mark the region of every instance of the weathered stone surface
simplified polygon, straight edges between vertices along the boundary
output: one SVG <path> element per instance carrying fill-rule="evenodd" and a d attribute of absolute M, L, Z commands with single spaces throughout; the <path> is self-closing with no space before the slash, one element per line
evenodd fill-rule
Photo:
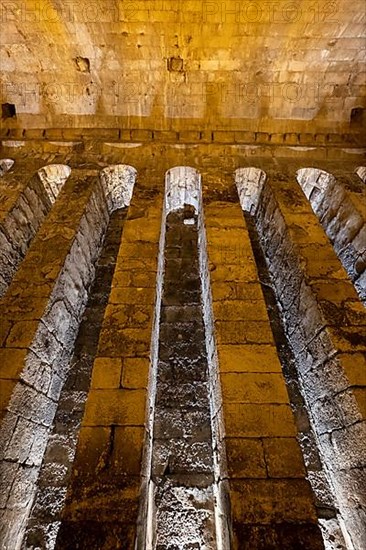
<path fill-rule="evenodd" d="M 365 259 L 366 255 L 366 210 L 364 206 L 366 199 L 365 191 L 359 186 L 350 187 L 341 177 L 337 179 L 329 173 L 321 170 L 308 168 L 300 170 L 297 174 L 298 180 L 328 236 L 332 243 L 348 274 L 354 283 L 361 299 L 366 303 L 366 287 L 361 283 L 366 269 Z"/>
<path fill-rule="evenodd" d="M 361 356 L 365 351 L 363 331 L 366 317 L 350 281 L 342 275 L 341 265 L 337 270 L 337 259 L 328 242 L 321 235 L 321 227 L 304 196 L 299 196 L 298 190 L 291 182 L 285 182 L 278 190 L 272 183 L 264 187 L 257 216 L 257 223 L 286 326 L 286 332 L 293 350 L 312 424 L 320 442 L 321 453 L 327 466 L 330 485 L 334 488 L 336 500 L 349 535 L 357 546 L 362 545 L 364 516 L 363 509 L 365 505 L 363 491 L 359 492 L 362 470 L 352 469 L 351 463 L 361 464 L 363 454 L 362 441 L 365 427 L 364 404 L 365 399 L 362 376 L 356 382 L 354 377 L 362 371 L 363 360 Z M 292 250 L 291 276 L 302 281 L 298 287 L 288 284 L 284 286 L 281 282 L 286 250 Z M 277 234 L 273 222 L 275 213 L 289 229 L 283 232 L 281 240 L 289 244 L 280 248 L 273 248 L 272 236 Z M 339 440 L 339 433 L 352 450 L 352 461 L 345 449 L 336 456 L 334 452 L 333 441 Z M 345 369 L 342 364 L 342 358 L 352 354 L 352 384 L 361 385 L 360 390 L 352 388 Z M 313 251 L 333 268 L 329 271 L 318 266 L 316 272 L 314 263 L 309 260 Z M 344 191 L 337 189 L 333 199 L 343 205 Z M 352 506 L 345 495 L 351 483 L 354 487 Z M 317 484 L 317 475 L 315 471 L 310 477 Z M 304 245 L 311 242 L 312 250 Z M 292 224 L 294 219 L 298 220 L 296 227 Z M 324 499 L 324 508 L 329 507 Z M 307 183 L 304 179 L 305 192 Z M 356 425 L 358 436 L 354 430 Z"/>
<path fill-rule="evenodd" d="M 183 209 L 170 213 L 166 219 L 164 284 L 162 298 L 163 305 L 159 330 L 159 357 L 155 403 L 152 477 L 156 486 L 154 497 L 156 509 L 156 547 L 161 548 L 184 543 L 188 547 L 194 545 L 203 545 L 207 548 L 216 549 L 213 490 L 213 464 L 207 363 L 201 301 L 197 240 L 197 220 L 194 209 L 187 206 Z M 178 201 L 173 189 L 171 200 L 173 205 Z M 183 184 L 182 191 L 185 198 L 187 190 Z M 190 225 L 185 225 L 185 220 L 191 220 Z M 176 284 L 177 279 L 181 281 L 180 288 Z M 175 181 L 172 175 L 171 182 L 172 188 Z"/>
<path fill-rule="evenodd" d="M 276 332 L 273 336 L 268 314 L 273 315 L 273 303 L 265 302 L 263 292 L 266 284 L 256 256 L 255 266 L 253 250 L 256 245 L 242 216 L 236 223 L 235 235 L 238 242 L 246 244 L 246 253 L 256 270 L 248 272 L 238 252 L 236 263 L 238 282 L 237 286 L 228 280 L 218 281 L 211 275 L 214 323 L 221 391 L 213 392 L 217 413 L 215 423 L 219 452 L 216 459 L 221 463 L 222 476 L 228 477 L 232 524 L 231 547 L 236 548 L 273 548 L 281 546 L 291 548 L 303 522 L 308 521 L 310 535 L 305 538 L 308 548 L 322 548 L 321 535 L 316 525 L 315 510 L 311 490 L 307 481 L 299 445 L 296 439 L 297 432 L 275 343 Z M 221 241 L 212 237 L 211 225 L 215 224 L 217 208 L 209 204 L 205 209 L 208 243 L 208 257 L 225 249 L 227 232 L 222 232 Z M 281 540 L 273 524 L 280 523 L 279 516 L 286 519 L 289 529 Z M 238 205 L 229 205 L 225 202 L 225 215 L 234 214 L 238 211 Z M 212 349 L 212 361 L 215 361 L 216 350 Z M 253 196 L 253 201 L 259 205 L 259 199 Z M 220 261 L 224 263 L 226 259 L 224 253 Z M 296 539 L 300 546 L 301 535 Z M 249 192 L 247 201 L 252 201 Z"/>
<path fill-rule="evenodd" d="M 136 537 L 136 528 L 141 492 L 141 472 L 145 439 L 146 402 L 150 363 L 151 331 L 155 298 L 155 290 L 151 282 L 156 276 L 156 267 L 153 256 L 149 258 L 151 273 L 143 286 L 119 286 L 121 273 L 131 273 L 142 281 L 147 268 L 144 258 L 145 242 L 135 243 L 131 249 L 131 225 L 135 226 L 136 214 L 135 204 L 145 205 L 138 215 L 139 222 L 147 225 L 153 247 L 157 248 L 160 226 L 154 218 L 155 212 L 161 208 L 161 197 L 157 195 L 153 204 L 143 189 L 136 188 L 123 229 L 122 241 L 118 235 L 118 252 L 115 271 L 97 273 L 96 283 L 99 288 L 95 296 L 91 295 L 89 323 L 83 337 L 89 356 L 90 365 L 95 362 L 91 373 L 91 385 L 85 407 L 79 414 L 79 425 L 82 418 L 82 426 L 78 443 L 74 445 L 75 460 L 69 471 L 69 491 L 55 548 L 71 548 L 77 544 L 84 529 L 92 529 L 82 537 L 86 547 L 96 540 L 103 546 L 132 548 Z M 94 312 L 98 310 L 99 296 L 108 275 L 112 289 L 111 294 L 106 289 L 102 294 L 103 302 L 109 305 L 99 315 L 101 326 L 95 349 L 91 350 L 87 340 Z M 100 263 L 103 270 L 110 264 L 111 247 L 106 243 L 105 254 Z M 76 372 L 70 380 L 77 384 L 81 382 L 84 392 L 89 391 L 83 377 L 79 382 Z M 126 338 L 122 341 L 118 339 L 123 333 Z M 82 358 L 83 347 L 79 351 Z"/>
<path fill-rule="evenodd" d="M 144 236 L 143 228 L 149 218 L 144 216 L 144 211 L 156 197 L 155 174 L 159 172 L 159 184 L 162 189 L 163 171 L 175 165 L 189 163 L 201 170 L 204 193 L 209 195 L 214 183 L 221 188 L 214 192 L 215 200 L 229 197 L 231 202 L 236 200 L 232 174 L 236 167 L 254 163 L 266 170 L 270 177 L 275 173 L 277 187 L 282 185 L 281 175 L 291 173 L 294 180 L 297 168 L 316 164 L 329 170 L 334 165 L 351 171 L 359 160 L 359 153 L 352 149 L 352 155 L 344 151 L 337 145 L 337 159 L 334 150 L 324 147 L 302 152 L 289 149 L 285 152 L 282 146 L 278 149 L 272 142 L 270 151 L 260 146 L 260 142 L 265 140 L 269 135 L 258 135 L 256 151 L 251 147 L 240 147 L 209 144 L 205 146 L 202 139 L 198 148 L 192 146 L 185 148 L 167 147 L 163 140 L 159 144 L 159 149 L 147 143 L 140 147 L 113 147 L 95 136 L 95 141 L 88 137 L 87 150 L 77 149 L 75 145 L 67 145 L 65 141 L 55 145 L 43 138 L 42 142 L 29 141 L 24 145 L 12 150 L 20 160 L 25 153 L 30 156 L 35 152 L 42 157 L 42 163 L 46 155 L 50 162 L 55 155 L 59 155 L 62 146 L 62 160 L 75 167 L 81 163 L 90 166 L 104 165 L 111 162 L 120 162 L 122 157 L 138 167 L 139 176 L 149 198 L 141 207 L 137 207 L 143 196 L 140 195 L 134 206 L 134 228 L 129 231 L 128 242 L 133 243 L 134 230 L 139 238 Z M 306 340 L 314 329 L 313 316 L 314 308 L 306 307 L 301 310 L 302 323 L 293 324 L 292 320 L 296 320 L 296 310 L 301 295 L 302 300 L 307 299 L 307 294 L 303 292 L 304 277 L 293 271 L 294 263 L 292 259 L 293 249 L 282 240 L 285 225 L 277 218 L 272 222 L 277 230 L 272 236 L 273 248 L 269 252 L 272 268 L 281 258 L 280 268 L 281 276 L 278 281 L 279 294 L 281 298 L 281 304 L 286 304 L 286 310 L 291 311 L 292 319 L 288 326 L 288 334 L 297 339 L 299 357 L 304 375 L 309 376 L 306 387 L 313 390 L 312 403 L 318 400 L 314 393 L 319 383 L 324 389 L 324 396 L 329 392 L 329 382 L 335 382 L 337 389 L 337 407 L 344 406 L 339 400 L 346 398 L 348 403 L 349 390 L 347 384 L 342 383 L 349 377 L 350 387 L 363 386 L 363 363 L 359 361 L 363 350 L 355 352 L 350 349 L 350 337 L 354 338 L 355 329 L 348 332 L 343 338 L 346 352 L 339 355 L 339 361 L 347 355 L 347 376 L 342 378 L 337 358 L 328 359 L 329 349 L 323 339 L 327 337 L 327 331 L 323 330 L 320 334 L 322 341 L 320 345 L 311 342 L 308 349 L 313 353 L 324 353 L 327 362 L 320 364 L 314 364 L 312 358 L 304 349 Z M 44 314 L 45 309 L 42 305 L 42 297 L 49 295 L 55 270 L 58 270 L 58 257 L 66 251 L 73 212 L 72 205 L 67 205 L 64 215 L 59 213 L 60 226 L 64 225 L 62 238 L 57 242 L 55 230 L 56 220 L 41 248 L 41 254 L 30 255 L 29 269 L 22 269 L 23 276 L 18 285 L 18 296 L 12 292 L 8 310 L 12 312 L 15 322 L 30 321 L 37 319 Z M 355 301 L 344 283 L 344 270 L 338 270 L 331 247 L 320 247 L 307 242 L 304 237 L 300 247 L 304 264 L 309 273 L 312 288 L 322 297 L 323 320 L 332 325 L 344 324 L 354 327 L 362 326 L 362 313 L 359 302 Z M 102 491 L 106 493 L 103 499 L 103 522 L 92 519 L 88 522 L 81 511 L 86 500 L 80 499 L 75 507 L 80 523 L 67 519 L 61 529 L 69 534 L 69 543 L 64 538 L 64 546 L 73 548 L 83 544 L 90 549 L 96 539 L 100 545 L 110 544 L 112 548 L 120 546 L 124 543 L 133 547 L 135 536 L 134 518 L 130 525 L 121 525 L 114 531 L 113 524 L 117 525 L 119 518 L 114 518 L 112 523 L 108 517 L 108 506 L 115 507 L 116 515 L 122 513 L 128 515 L 121 503 L 125 498 L 131 508 L 133 514 L 137 515 L 137 509 L 133 502 L 137 497 L 135 492 L 132 499 L 128 501 L 127 494 L 109 487 L 107 483 L 109 474 L 112 478 L 118 473 L 108 466 L 105 470 Z M 238 547 L 258 548 L 298 548 L 316 548 L 318 544 L 314 523 L 305 523 L 301 525 L 281 523 L 274 525 L 259 526 L 255 525 L 245 526 L 234 523 L 235 537 L 239 536 Z M 225 344 L 218 346 L 219 361 L 221 372 L 251 374 L 281 374 L 281 367 L 275 350 L 274 339 L 271 344 L 260 344 L 256 342 L 245 344 Z M 62 436 L 53 440 L 53 444 L 50 448 L 50 460 L 54 455 L 66 460 L 71 443 L 76 445 L 75 436 L 77 432 L 77 417 L 88 390 L 90 378 L 87 374 L 85 366 L 89 358 L 80 356 L 74 371 L 68 380 L 70 391 L 69 397 L 64 399 L 64 411 L 56 421 Z M 155 290 L 150 294 L 151 306 L 155 303 L 156 260 L 158 256 L 148 258 L 140 257 L 127 258 L 121 255 L 119 269 L 120 279 L 115 286 L 123 292 L 117 297 L 122 299 L 123 293 L 127 296 L 127 304 L 115 302 L 117 308 L 121 307 L 120 311 L 125 311 L 124 306 L 132 306 L 133 315 L 124 320 L 133 323 L 139 323 L 138 302 L 145 306 L 139 296 L 147 297 L 144 290 L 138 292 L 134 289 L 149 288 Z M 160 361 L 159 368 L 164 385 L 159 397 L 169 400 L 172 392 L 166 391 L 172 379 L 180 386 L 179 401 L 187 398 L 197 400 L 195 407 L 199 406 L 207 374 L 206 366 L 192 361 L 184 372 L 178 356 L 173 356 L 170 362 Z M 215 255 L 215 261 L 231 264 L 237 254 L 241 259 L 241 266 L 248 255 L 248 237 L 242 238 L 243 246 L 237 247 L 225 230 L 225 227 L 241 228 L 243 223 L 241 211 L 239 216 L 230 214 L 233 202 L 219 208 L 216 202 L 212 217 L 212 224 L 218 231 L 210 236 L 210 243 L 220 244 L 220 248 Z M 69 308 L 69 300 L 74 301 L 79 292 L 83 297 L 78 301 L 77 312 L 86 305 L 88 272 L 87 265 L 91 257 L 91 245 L 98 235 L 92 230 L 88 239 L 78 239 L 78 245 L 72 253 L 72 260 L 69 264 L 78 264 L 81 275 L 77 277 L 75 271 L 64 277 L 57 298 L 63 297 Z M 117 382 L 120 372 L 110 372 L 112 381 L 100 371 L 97 384 L 102 385 L 104 381 L 115 389 L 122 388 L 126 390 L 142 390 L 147 388 L 147 383 L 150 360 L 146 353 L 146 357 L 124 357 L 121 363 L 122 376 L 120 387 Z M 259 281 L 254 280 L 245 284 L 240 280 L 227 283 L 223 281 L 212 287 L 213 303 L 231 300 L 252 302 L 258 303 L 264 297 Z M 55 400 L 60 390 L 60 368 L 53 375 L 54 385 L 49 384 L 49 365 L 41 360 L 36 377 L 28 378 L 28 382 L 36 383 L 43 392 L 47 391 L 47 398 Z M 347 453 L 347 448 L 353 449 L 352 442 L 346 435 L 346 430 L 340 430 L 340 441 L 334 436 L 335 446 L 329 457 L 330 462 L 338 460 L 339 453 L 343 455 L 347 468 L 352 462 L 352 453 Z M 58 527 L 51 522 L 44 529 L 39 521 L 39 529 L 34 526 L 33 535 L 36 531 L 40 538 L 34 538 L 34 545 L 52 544 Z M 293 474 L 286 461 L 277 460 L 286 454 L 283 449 L 272 460 L 273 475 L 275 480 L 284 479 L 276 475 Z M 252 475 L 257 468 L 259 477 L 262 471 L 262 463 L 259 459 L 251 464 L 246 460 L 246 452 L 243 448 L 237 458 L 244 476 L 246 471 Z M 52 487 L 45 496 L 43 501 L 48 511 L 56 510 L 62 496 L 62 490 L 58 491 L 59 487 Z M 90 504 L 90 517 L 97 517 L 99 501 L 100 485 L 95 484 L 88 495 L 88 505 Z M 168 323 L 180 321 L 178 313 L 181 307 L 179 303 L 174 306 L 165 306 L 161 319 Z M 182 457 L 191 456 L 193 466 L 202 464 L 205 457 L 204 447 L 197 443 L 194 454 L 182 450 Z M 62 467 L 49 465 L 44 481 L 46 486 L 53 480 L 60 480 L 64 471 Z M 181 265 L 189 268 L 188 260 L 192 250 L 192 241 L 187 246 L 188 254 L 181 254 L 173 246 L 167 257 L 182 259 Z M 257 437 L 244 437 L 235 441 L 248 441 L 248 448 L 253 442 L 253 452 L 260 440 L 263 448 L 265 443 L 278 438 Z M 198 313 L 193 306 L 186 306 L 182 312 L 182 328 L 189 329 L 183 324 L 188 322 L 191 316 Z M 35 445 L 33 453 L 29 437 L 21 452 L 28 453 L 31 460 L 36 462 L 39 452 Z M 10 442 L 15 429 L 14 418 L 9 418 L 6 428 L 5 440 Z M 360 474 L 355 483 L 355 478 L 350 479 L 349 487 L 352 487 L 352 498 L 360 489 L 363 479 Z M 318 458 L 312 454 L 313 446 L 309 444 L 309 454 L 305 456 L 307 464 L 311 463 L 315 474 Z M 49 260 L 42 275 L 37 273 L 37 265 L 47 253 L 47 245 L 51 248 L 47 256 Z M 160 228 L 160 218 L 154 221 L 155 229 L 146 231 L 146 238 L 149 242 L 156 229 L 158 235 Z M 81 332 L 86 341 L 91 342 L 95 327 L 88 330 L 84 328 Z M 305 425 L 308 421 L 300 411 L 295 410 L 295 418 L 299 418 L 299 425 Z M 191 380 L 200 381 L 200 392 L 192 391 Z M 213 390 L 209 399 L 218 405 L 220 397 Z M 106 466 L 104 450 L 101 446 L 101 451 L 96 460 L 101 459 L 101 465 Z M 15 363 L 10 360 L 10 371 L 8 382 L 13 378 Z M 287 208 L 294 209 L 298 202 L 298 194 L 294 203 L 287 201 Z M 13 326 L 4 324 L 5 340 Z M 100 357 L 113 361 L 120 358 L 109 357 L 101 350 Z M 169 509 L 165 516 L 169 522 L 174 517 L 174 513 Z M 182 285 L 196 285 L 198 280 L 182 281 Z M 64 426 L 68 415 L 71 429 L 65 431 Z M 257 315 L 256 309 L 248 307 L 248 315 Z M 300 332 L 301 324 L 306 323 L 308 333 Z M 99 470 L 97 474 L 91 473 L 90 478 L 98 481 L 100 474 Z M 178 336 L 180 330 L 168 332 L 171 337 Z M 103 293 L 94 296 L 94 301 L 97 305 Z M 123 441 L 122 432 L 114 442 L 118 444 Z M 105 451 L 111 440 L 109 436 L 105 438 Z M 212 340 L 208 338 L 208 349 L 213 351 Z M 24 432 L 27 433 L 29 419 L 25 419 Z M 91 437 L 90 450 L 98 438 Z M 29 292 L 29 283 L 32 279 L 33 283 L 32 288 L 33 296 Z M 178 459 L 174 465 L 178 472 L 181 466 Z M 325 154 L 333 161 L 324 164 Z M 54 138 L 61 139 L 62 133 L 55 132 Z M 89 528 L 91 532 L 82 536 L 83 529 Z M 301 227 L 298 220 L 292 219 L 291 223 Z M 280 438 L 282 440 L 294 440 L 293 436 Z M 333 510 L 324 508 L 323 513 L 330 514 Z M 70 140 L 74 135 L 71 129 L 67 135 Z M 180 350 L 187 351 L 190 346 L 181 346 Z M 347 443 L 343 446 L 339 445 L 342 438 Z M 79 471 L 82 471 L 83 457 L 81 458 Z M 12 149 L 4 144 L 7 154 Z M 193 299 L 195 293 L 184 296 Z M 271 317 L 274 311 L 267 305 Z M 286 161 L 279 159 L 281 155 L 286 156 Z M 218 380 L 212 379 L 212 386 L 216 384 Z M 321 415 L 322 400 L 318 406 Z M 17 436 L 21 433 L 21 426 L 18 427 Z M 329 434 L 325 433 L 324 440 L 329 439 Z M 136 448 L 142 444 L 136 439 Z M 200 461 L 194 461 L 195 452 Z M 95 312 L 95 318 L 100 315 L 99 310 Z M 102 218 L 106 220 L 105 213 L 101 212 Z M 79 388 L 72 393 L 71 387 Z M 209 139 L 209 135 L 205 133 L 204 139 Z M 264 309 L 259 308 L 258 317 Z M 357 391 L 352 390 L 356 400 Z M 208 211 L 205 207 L 206 223 Z M 295 294 L 295 299 L 291 299 L 291 293 Z M 356 511 L 354 499 L 351 503 Z M 126 135 L 130 132 L 125 130 L 122 135 Z M 275 157 L 274 163 L 269 157 Z M 78 192 L 82 193 L 82 184 Z M 124 318 L 124 312 L 118 321 Z M 32 361 L 37 361 L 37 357 L 33 357 Z M 136 451 L 136 458 L 141 456 Z M 317 508 L 324 503 L 317 503 Z M 220 172 L 216 171 L 220 164 Z M 42 437 L 38 441 L 42 445 Z M 38 134 L 34 131 L 33 138 Z M 363 436 L 358 432 L 359 439 Z M 136 460 L 135 471 L 138 469 Z M 166 347 L 163 353 L 168 353 Z M 361 464 L 356 461 L 356 467 Z M 194 497 L 199 498 L 199 492 Z M 258 477 L 265 481 L 267 478 Z M 59 318 L 52 314 L 52 318 Z M 237 385 L 241 392 L 242 387 Z M 306 438 L 301 432 L 300 436 Z M 277 447 L 273 444 L 275 452 Z M 221 482 L 220 486 L 226 485 Z M 320 484 L 319 478 L 316 482 Z"/>
<path fill-rule="evenodd" d="M 41 167 L 40 161 L 32 161 L 27 168 L 21 163 L 17 164 L 14 170 L 3 178 L 1 182 L 1 189 L 6 192 L 7 202 L 0 204 L 0 269 L 1 273 L 0 284 L 0 296 L 4 294 L 27 251 L 29 246 L 42 223 L 50 211 L 55 200 L 71 171 L 70 167 L 63 165 L 57 165 L 59 169 L 56 186 L 51 182 L 52 178 L 47 170 L 53 166 Z M 13 182 L 17 182 L 13 192 L 8 192 Z"/>
<path fill-rule="evenodd" d="M 28 321 L 15 321 L 5 344 L 9 352 L 13 351 L 13 360 L 20 357 L 18 348 L 27 348 L 28 352 L 22 365 L 15 366 L 16 380 L 12 381 L 14 388 L 11 397 L 3 406 L 5 417 L 2 429 L 8 430 L 7 415 L 17 415 L 19 419 L 17 428 L 8 446 L 4 460 L 16 460 L 29 466 L 36 480 L 46 447 L 48 433 L 53 421 L 62 385 L 64 381 L 82 314 L 86 304 L 87 292 L 94 276 L 94 263 L 99 253 L 108 215 L 103 208 L 103 192 L 101 185 L 88 175 L 82 180 L 79 172 L 68 184 L 46 221 L 38 233 L 22 266 L 2 306 L 10 320 L 16 303 L 32 303 L 33 295 L 39 300 L 37 285 L 46 276 L 50 283 L 48 287 L 49 293 L 42 295 L 43 306 L 39 301 L 39 317 Z M 85 263 L 79 262 L 72 251 L 79 236 L 84 251 L 88 247 Z M 5 539 L 16 545 L 20 543 L 24 526 L 20 527 L 21 531 L 13 530 L 11 523 Z M 29 484 L 29 501 L 20 514 L 25 520 L 34 496 L 35 486 Z M 68 294 L 67 275 L 68 271 L 77 282 L 75 292 Z M 27 292 L 23 297 L 22 288 L 24 279 L 28 284 Z M 74 212 L 69 206 L 75 197 Z M 89 228 L 92 235 L 86 248 Z M 62 220 L 66 222 L 67 228 L 65 240 L 65 229 L 62 224 Z M 7 309 L 6 300 L 10 300 L 11 308 Z M 29 272 L 35 281 L 30 284 Z M 13 486 L 15 492 L 16 480 Z M 27 424 L 29 420 L 34 424 Z"/>

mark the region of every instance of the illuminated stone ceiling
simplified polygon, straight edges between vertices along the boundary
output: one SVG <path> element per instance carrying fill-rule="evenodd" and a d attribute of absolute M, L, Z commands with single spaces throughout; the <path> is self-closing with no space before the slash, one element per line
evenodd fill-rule
<path fill-rule="evenodd" d="M 16 117 L 12 117 L 8 107 L 3 108 L 2 125 L 8 127 L 134 127 L 162 129 L 205 128 L 289 131 L 343 131 L 349 128 L 352 110 L 353 126 L 357 130 L 365 103 L 365 0 L 297 0 L 252 0 L 207 2 L 203 0 L 67 1 L 61 0 L 15 1 L 1 1 L 1 104 L 15 104 Z"/>

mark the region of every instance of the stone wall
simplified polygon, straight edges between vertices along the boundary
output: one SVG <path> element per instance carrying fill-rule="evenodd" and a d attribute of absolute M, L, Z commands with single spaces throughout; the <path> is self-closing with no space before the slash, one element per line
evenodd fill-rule
<path fill-rule="evenodd" d="M 300 184 L 314 211 L 318 217 L 343 265 L 352 281 L 362 301 L 366 304 L 366 189 L 354 176 L 354 182 L 350 173 L 347 178 L 335 177 L 324 171 L 308 168 L 299 171 L 297 175 Z"/>
<path fill-rule="evenodd" d="M 0 297 L 5 293 L 17 269 L 38 229 L 49 212 L 59 192 L 71 171 L 69 167 L 61 165 L 53 165 L 41 168 L 31 177 L 31 171 L 36 169 L 37 163 L 15 164 L 15 169 L 11 170 L 11 166 L 7 165 L 7 171 L 0 181 L 1 202 L 0 211 Z"/>
<path fill-rule="evenodd" d="M 211 396 L 217 439 L 217 460 L 221 462 L 219 485 L 223 503 L 229 499 L 231 504 L 231 514 L 224 507 L 220 512 L 230 518 L 229 527 L 232 549 L 255 548 L 323 548 L 322 538 L 318 529 L 312 493 L 305 476 L 303 461 L 296 438 L 297 432 L 261 289 L 248 232 L 239 204 L 214 195 L 204 199 L 204 215 L 206 228 L 214 323 L 211 327 L 208 349 L 209 362 L 216 366 L 216 383 L 212 388 L 217 391 Z"/>
<path fill-rule="evenodd" d="M 88 292 L 94 277 L 94 264 L 99 254 L 109 217 L 108 202 L 108 193 L 96 176 L 76 170 L 64 189 L 46 221 L 37 234 L 20 269 L 1 304 L 1 347 L 0 352 L 2 360 L 1 379 L 2 388 L 1 437 L 7 443 L 2 452 L 2 476 L 7 480 L 2 496 L 2 530 L 5 548 L 18 548 L 25 528 L 25 523 L 35 494 L 35 486 L 60 393 L 67 371 L 80 321 L 87 302 Z"/>
<path fill-rule="evenodd" d="M 206 344 L 207 366 L 210 416 L 211 457 L 203 457 L 210 462 L 214 500 L 210 526 L 218 549 L 318 548 L 352 550 L 360 544 L 362 513 L 362 457 L 357 455 L 358 436 L 363 428 L 365 391 L 362 333 L 365 324 L 363 307 L 304 194 L 295 182 L 297 171 L 309 165 L 330 172 L 352 174 L 360 164 L 361 153 L 341 146 L 311 148 L 214 142 L 184 143 L 117 141 L 113 143 L 93 138 L 69 142 L 62 137 L 61 141 L 6 141 L 2 154 L 21 164 L 34 157 L 39 165 L 66 163 L 73 171 L 35 237 L 2 302 L 1 394 L 3 399 L 5 454 L 2 466 L 5 470 L 2 509 L 8 531 L 8 549 L 19 548 L 35 491 L 39 491 L 23 547 L 39 544 L 47 548 L 92 548 L 96 541 L 102 549 L 153 547 L 154 520 L 160 520 L 155 481 L 173 478 L 166 454 L 157 452 L 155 412 L 165 419 L 169 398 L 176 399 L 160 379 L 159 330 L 162 350 L 176 346 L 172 336 L 180 329 L 172 308 L 164 306 L 164 247 L 167 242 L 167 262 L 175 259 L 174 239 L 187 233 L 185 244 L 190 255 L 197 252 L 204 323 L 194 336 Z M 124 164 L 136 166 L 138 179 L 123 232 L 96 353 L 90 352 L 89 365 L 93 362 L 90 390 L 84 407 L 88 384 L 86 371 L 81 370 L 78 421 L 68 429 L 65 414 L 78 380 L 79 361 L 66 379 L 71 355 L 78 361 L 76 338 L 111 209 L 122 207 L 131 196 L 135 172 Z M 278 343 L 272 303 L 263 298 L 263 273 L 253 249 L 253 227 L 244 220 L 234 182 L 234 170 L 249 166 L 251 184 L 240 198 L 248 203 L 263 245 L 276 294 L 286 337 L 292 345 L 301 390 L 322 461 L 311 470 L 306 452 L 303 459 L 297 437 L 303 438 L 306 419 L 289 382 Z M 165 219 L 169 208 L 182 208 L 187 203 L 197 210 L 188 217 L 195 225 L 185 225 L 178 216 L 171 228 L 173 237 L 165 237 Z M 179 201 L 163 201 L 165 176 L 173 183 L 173 165 L 184 175 Z M 324 509 L 337 530 L 337 519 L 341 521 L 347 542 L 332 541 L 322 522 Z M 320 501 L 316 485 L 324 471 L 331 486 L 330 500 Z M 69 454 L 61 488 L 51 484 L 49 472 L 60 471 L 65 452 Z M 180 288 L 170 282 L 186 274 L 183 268 L 176 277 L 166 264 L 172 297 Z M 201 176 L 203 203 L 196 184 L 190 188 L 190 175 Z M 70 428 L 73 445 L 57 446 Z M 197 282 L 197 265 L 194 259 L 190 276 Z M 39 484 L 37 480 L 45 448 L 47 452 Z M 52 422 L 65 379 L 57 420 Z M 261 188 L 255 207 L 250 201 Z M 313 489 L 305 478 L 313 473 Z M 66 505 L 60 510 L 67 483 Z M 35 397 L 22 401 L 23 391 Z M 317 523 L 323 526 L 324 544 Z M 170 503 L 161 513 L 171 513 Z"/>
<path fill-rule="evenodd" d="M 56 539 L 61 522 L 68 484 L 70 479 L 85 404 L 90 387 L 92 367 L 97 349 L 101 325 L 108 299 L 127 208 L 116 211 L 111 215 L 101 253 L 96 262 L 95 279 L 90 291 L 87 305 L 80 324 L 69 369 L 61 392 L 53 425 L 48 441 L 37 485 L 38 488 L 22 547 L 29 550 L 39 548 L 51 550 L 55 547 Z"/>
<path fill-rule="evenodd" d="M 134 547 L 134 540 L 138 537 L 137 547 L 144 548 L 146 535 L 145 497 L 148 480 L 144 477 L 147 443 L 151 435 L 145 432 L 147 409 L 147 389 L 149 382 L 149 368 L 154 352 L 151 345 L 154 316 L 155 293 L 161 217 L 163 203 L 161 190 L 150 173 L 145 174 L 140 173 L 125 223 L 112 282 L 112 288 L 103 320 L 97 352 L 92 371 L 92 382 L 85 409 L 65 508 L 55 548 L 90 548 L 95 544 L 106 549 L 124 548 L 129 549 Z M 137 529 L 140 505 L 142 509 L 140 517 L 141 527 Z"/>
<path fill-rule="evenodd" d="M 355 549 L 364 545 L 365 506 L 364 492 L 365 472 L 363 445 L 365 435 L 365 391 L 364 381 L 365 365 L 364 361 L 366 314 L 347 276 L 320 225 L 305 198 L 293 182 L 281 180 L 281 189 L 272 182 L 265 185 L 256 215 L 258 227 L 286 327 L 286 333 L 294 352 L 303 392 L 329 482 L 335 493 L 346 540 L 350 539 Z"/>
<path fill-rule="evenodd" d="M 318 0 L 315 4 L 293 3 L 283 0 L 273 3 L 225 1 L 204 2 L 193 0 L 181 4 L 171 0 L 138 0 L 114 3 L 104 0 L 91 5 L 87 0 L 79 0 L 78 4 L 42 3 L 25 3 L 14 0 L 2 4 L 4 45 L 1 52 L 1 64 L 4 75 L 0 94 L 5 128 L 41 129 L 71 127 L 162 129 L 168 131 L 183 129 L 197 130 L 248 129 L 255 131 L 296 131 L 300 129 L 359 130 L 362 124 L 364 109 L 364 41 L 363 0 L 329 2 Z"/>

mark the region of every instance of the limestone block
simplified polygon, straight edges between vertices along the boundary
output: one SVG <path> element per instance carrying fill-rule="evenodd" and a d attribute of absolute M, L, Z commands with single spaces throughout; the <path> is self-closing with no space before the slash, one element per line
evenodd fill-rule
<path fill-rule="evenodd" d="M 224 402 L 223 409 L 226 427 L 226 437 L 292 437 L 296 436 L 296 430 L 290 406 L 283 404 L 247 404 L 237 403 L 233 404 Z"/>
<path fill-rule="evenodd" d="M 303 479 L 305 475 L 305 470 L 303 458 L 296 438 L 265 438 L 263 441 L 264 455 L 269 477 L 274 478 L 299 478 Z"/>
<path fill-rule="evenodd" d="M 288 396 L 282 374 L 264 373 L 232 373 L 230 374 L 222 374 L 221 378 L 222 394 L 223 398 L 226 403 L 289 403 Z"/>
<path fill-rule="evenodd" d="M 237 478 L 267 478 L 268 474 L 267 473 L 266 463 L 264 455 L 263 443 L 261 439 L 251 439 L 245 438 L 241 439 L 230 438 L 226 438 L 225 443 L 227 456 L 228 470 L 229 477 L 234 480 Z"/>
<path fill-rule="evenodd" d="M 91 389 L 117 389 L 121 387 L 122 365 L 122 360 L 118 358 L 103 357 L 99 357 L 94 360 L 92 379 L 91 384 Z"/>
<path fill-rule="evenodd" d="M 234 372 L 281 372 L 281 366 L 279 362 L 275 346 L 270 344 L 257 345 L 259 344 L 247 345 L 240 344 L 238 345 L 221 345 L 218 350 L 218 355 L 221 373 Z"/>
<path fill-rule="evenodd" d="M 143 426 L 145 418 L 145 409 L 146 391 L 140 390 L 110 389 L 112 390 L 91 390 L 88 397 L 85 414 L 83 422 L 83 426 L 110 426 L 111 424 L 122 426 Z"/>

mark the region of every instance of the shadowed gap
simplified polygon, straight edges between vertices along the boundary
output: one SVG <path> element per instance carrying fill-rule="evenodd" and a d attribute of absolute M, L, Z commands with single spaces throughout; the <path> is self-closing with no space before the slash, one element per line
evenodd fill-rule
<path fill-rule="evenodd" d="M 154 483 L 154 533 L 153 548 L 157 550 L 196 549 L 214 550 L 216 545 L 213 485 L 213 456 L 208 381 L 208 370 L 203 319 L 197 240 L 197 218 L 193 207 L 186 207 L 167 215 L 165 246 L 165 270 L 161 313 L 153 446 L 152 479 Z"/>

